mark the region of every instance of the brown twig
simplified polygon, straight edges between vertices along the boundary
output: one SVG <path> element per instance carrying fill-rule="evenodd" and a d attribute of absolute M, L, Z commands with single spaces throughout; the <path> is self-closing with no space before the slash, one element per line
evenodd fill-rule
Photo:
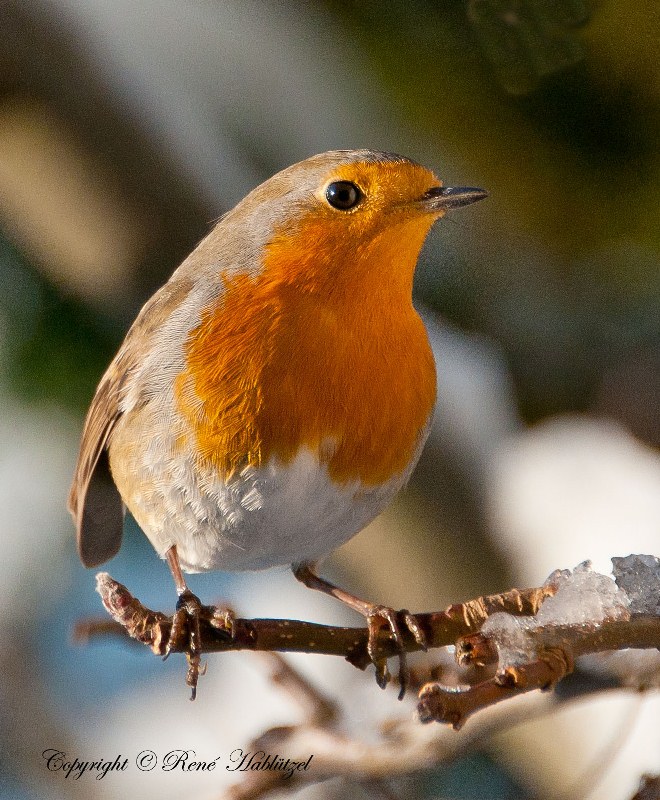
<path fill-rule="evenodd" d="M 381 785 L 387 790 L 389 780 L 450 761 L 494 733 L 536 713 L 548 711 L 567 698 L 603 690 L 599 680 L 564 681 L 569 693 L 520 697 L 535 688 L 546 688 L 570 673 L 577 656 L 625 647 L 660 647 L 660 617 L 625 614 L 593 624 L 541 625 L 543 614 L 536 615 L 545 600 L 558 592 L 558 584 L 552 580 L 540 588 L 512 591 L 451 606 L 443 612 L 416 615 L 431 648 L 456 643 L 457 661 L 476 676 L 489 669 L 494 676 L 466 688 L 452 689 L 435 681 L 422 688 L 419 707 L 421 719 L 452 722 L 457 728 L 474 711 L 491 706 L 460 733 L 417 724 L 413 719 L 393 721 L 382 728 L 378 742 L 357 740 L 341 730 L 340 709 L 281 657 L 278 651 L 307 652 L 340 655 L 362 669 L 367 663 L 367 628 L 337 628 L 293 620 L 233 619 L 230 637 L 225 611 L 203 606 L 200 627 L 202 651 L 214 652 L 244 649 L 259 651 L 270 666 L 273 683 L 295 699 L 303 714 L 300 724 L 276 727 L 265 732 L 247 747 L 250 751 L 285 752 L 292 760 L 314 757 L 309 770 L 285 779 L 282 772 L 267 770 L 241 773 L 240 781 L 224 794 L 225 800 L 256 800 L 286 786 L 312 783 L 340 776 L 359 782 L 386 781 Z M 148 645 L 155 653 L 162 654 L 169 639 L 172 618 L 144 607 L 126 588 L 103 573 L 98 576 L 98 588 L 104 604 L 115 622 L 88 623 L 82 632 L 89 637 L 118 631 Z M 507 664 L 490 617 L 498 611 L 518 618 L 530 646 L 529 657 Z M 378 644 L 387 655 L 396 655 L 396 647 L 385 632 Z M 457 676 L 444 663 L 439 677 L 451 680 Z M 403 642 L 410 651 L 420 648 L 411 635 Z M 619 678 L 608 686 L 641 686 Z M 518 697 L 518 702 L 501 704 L 502 699 Z"/>
<path fill-rule="evenodd" d="M 336 627 L 300 621 L 275 619 L 233 619 L 233 636 L 228 638 L 224 611 L 207 605 L 203 610 L 200 628 L 202 649 L 204 653 L 241 650 L 317 653 L 342 656 L 361 670 L 371 663 L 367 652 L 368 628 Z M 515 615 L 534 615 L 546 597 L 554 594 L 553 585 L 538 588 L 511 591 L 452 605 L 442 612 L 420 613 L 415 616 L 426 636 L 428 647 L 436 648 L 454 644 L 458 638 L 477 630 L 491 614 L 500 611 Z M 106 573 L 98 573 L 97 590 L 107 611 L 127 635 L 149 646 L 157 655 L 164 655 L 173 617 L 148 609 L 123 586 Z M 388 630 L 383 628 L 378 646 L 387 658 L 398 654 L 397 646 Z M 403 631 L 406 653 L 422 649 L 412 635 Z M 97 633 L 96 623 L 86 623 L 84 629 L 88 636 Z M 184 647 L 173 647 L 173 652 L 184 652 Z M 109 632 L 107 627 L 103 627 L 103 633 Z"/>
<path fill-rule="evenodd" d="M 639 789 L 631 800 L 660 800 L 660 775 L 644 775 L 641 779 Z"/>
<path fill-rule="evenodd" d="M 533 620 L 544 601 L 558 592 L 558 582 L 551 578 L 543 587 L 524 590 L 514 590 L 450 606 L 444 611 L 414 615 L 431 649 L 455 644 L 459 665 L 475 668 L 498 664 L 491 678 L 466 687 L 448 687 L 436 681 L 425 684 L 420 691 L 418 713 L 422 721 L 447 722 L 458 728 L 476 711 L 532 690 L 551 688 L 573 670 L 575 659 L 583 655 L 627 648 L 660 648 L 660 616 L 624 613 L 589 624 L 583 621 L 572 624 L 531 624 L 523 621 L 527 647 L 524 657 L 508 663 L 501 655 L 497 636 L 479 630 L 497 612 Z M 316 653 L 341 656 L 363 670 L 370 662 L 367 650 L 369 633 L 366 628 L 335 627 L 294 620 L 232 618 L 229 632 L 226 611 L 210 606 L 203 606 L 200 621 L 201 649 L 204 653 L 240 650 Z M 110 630 L 124 633 L 149 646 L 155 654 L 163 655 L 170 640 L 172 618 L 144 607 L 128 590 L 105 573 L 98 573 L 97 587 L 104 605 L 117 625 Z M 280 662 L 276 662 L 278 682 L 306 699 L 309 718 L 320 725 L 334 718 L 337 709 Z M 399 653 L 389 631 L 383 630 L 377 645 L 386 658 Z M 84 632 L 87 636 L 111 632 L 107 625 L 89 622 Z M 404 647 L 408 653 L 420 649 L 412 634 L 404 635 Z M 185 644 L 174 645 L 173 651 L 185 652 Z"/>
<path fill-rule="evenodd" d="M 586 654 L 630 648 L 660 648 L 660 617 L 638 615 L 603 621 L 594 626 L 582 623 L 554 627 L 550 630 L 542 627 L 528 631 L 532 651 L 537 640 L 536 658 L 519 665 L 502 665 L 493 678 L 475 685 L 458 689 L 447 687 L 435 682 L 427 684 L 420 690 L 418 711 L 422 722 L 438 721 L 452 724 L 455 729 L 460 728 L 469 717 L 477 711 L 517 695 L 537 689 L 549 689 L 573 671 L 575 659 Z M 459 643 L 457 650 L 464 664 L 469 660 L 469 654 Z M 475 650 L 481 656 L 486 649 L 485 643 L 480 641 Z M 493 653 L 492 646 L 487 652 Z M 549 640 L 554 644 L 548 647 Z"/>
<path fill-rule="evenodd" d="M 496 706 L 479 715 L 470 725 L 458 732 L 445 728 L 419 725 L 410 714 L 385 723 L 374 740 L 374 731 L 367 730 L 367 736 L 361 737 L 359 731 L 352 735 L 345 734 L 346 722 L 339 716 L 319 724 L 307 715 L 298 725 L 272 728 L 245 747 L 252 752 L 262 746 L 272 751 L 285 752 L 293 758 L 302 758 L 313 752 L 314 757 L 310 770 L 295 775 L 287 784 L 294 782 L 296 787 L 338 777 L 372 788 L 375 782 L 386 789 L 388 780 L 405 778 L 431 768 L 453 762 L 463 754 L 481 746 L 493 736 L 516 725 L 549 713 L 567 701 L 566 697 L 548 693 L 518 698 L 514 703 Z M 239 781 L 222 795 L 222 800 L 259 800 L 285 784 L 272 772 L 243 773 Z M 585 697 L 603 691 L 603 685 L 597 680 L 590 680 L 584 675 L 570 697 Z M 281 655 L 271 654 L 284 668 L 294 684 L 299 680 L 308 683 Z M 624 687 L 612 684 L 608 689 Z"/>
<path fill-rule="evenodd" d="M 338 705 L 327 697 L 315 686 L 296 670 L 278 652 L 265 652 L 261 654 L 270 667 L 270 679 L 275 686 L 287 693 L 300 709 L 308 722 L 315 725 L 330 725 L 338 719 L 340 711 Z"/>

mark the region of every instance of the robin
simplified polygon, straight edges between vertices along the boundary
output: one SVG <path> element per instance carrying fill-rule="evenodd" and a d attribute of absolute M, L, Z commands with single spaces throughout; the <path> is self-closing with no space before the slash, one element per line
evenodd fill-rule
<path fill-rule="evenodd" d="M 368 619 L 370 652 L 381 686 L 388 681 L 387 667 L 377 655 L 376 640 L 382 628 L 389 628 L 400 650 L 402 690 L 406 680 L 401 627 L 406 626 L 422 646 L 425 638 L 412 615 L 362 600 L 317 576 L 316 561 L 354 536 L 384 510 L 412 472 L 428 434 L 436 397 L 436 371 L 425 329 L 412 304 L 412 281 L 420 249 L 434 222 L 450 211 L 486 197 L 484 189 L 444 187 L 431 171 L 402 156 L 369 150 L 347 150 L 322 153 L 285 169 L 255 189 L 224 217 L 144 306 L 100 382 L 87 416 L 68 505 L 77 525 L 78 550 L 83 564 L 93 568 L 115 555 L 121 544 L 124 508 L 128 509 L 172 572 L 179 598 L 175 622 L 184 615 L 191 632 L 199 625 L 200 602 L 187 587 L 183 573 L 216 570 L 256 570 L 287 564 L 302 583 L 338 598 Z M 188 657 L 199 659 L 193 643 Z"/>

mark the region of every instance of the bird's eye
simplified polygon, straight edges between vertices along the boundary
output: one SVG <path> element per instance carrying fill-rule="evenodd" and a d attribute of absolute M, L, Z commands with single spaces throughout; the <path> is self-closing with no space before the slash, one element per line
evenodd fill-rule
<path fill-rule="evenodd" d="M 348 181 L 338 181 L 330 184 L 326 189 L 325 196 L 329 204 L 333 207 L 339 210 L 350 210 L 362 199 L 362 193 L 358 187 L 353 183 Z"/>

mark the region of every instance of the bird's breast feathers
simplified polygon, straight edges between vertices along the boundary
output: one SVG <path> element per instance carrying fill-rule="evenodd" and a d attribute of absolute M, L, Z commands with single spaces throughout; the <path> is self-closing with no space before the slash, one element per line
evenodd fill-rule
<path fill-rule="evenodd" d="M 290 463 L 303 448 L 318 455 L 332 479 L 341 484 L 357 480 L 366 486 L 378 486 L 406 469 L 428 424 L 435 400 L 435 366 L 423 324 L 412 307 L 395 317 L 387 310 L 367 323 L 361 317 L 349 318 L 313 296 L 239 276 L 226 280 L 226 291 L 203 312 L 200 324 L 190 332 L 186 345 L 186 366 L 173 385 L 177 411 L 191 425 L 200 461 L 214 465 L 220 477 L 229 478 L 244 466 L 261 467 L 274 458 L 283 463 Z"/>

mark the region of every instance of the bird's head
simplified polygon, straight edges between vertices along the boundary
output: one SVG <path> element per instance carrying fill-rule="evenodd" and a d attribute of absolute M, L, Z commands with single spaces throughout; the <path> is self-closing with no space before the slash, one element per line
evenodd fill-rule
<path fill-rule="evenodd" d="M 323 153 L 296 164 L 275 175 L 248 195 L 225 219 L 258 248 L 262 267 L 275 279 L 311 292 L 338 292 L 341 287 L 370 289 L 378 285 L 400 286 L 409 293 L 419 251 L 433 223 L 451 210 L 481 200 L 488 193 L 475 188 L 446 188 L 430 170 L 402 156 L 369 150 L 348 150 Z"/>

